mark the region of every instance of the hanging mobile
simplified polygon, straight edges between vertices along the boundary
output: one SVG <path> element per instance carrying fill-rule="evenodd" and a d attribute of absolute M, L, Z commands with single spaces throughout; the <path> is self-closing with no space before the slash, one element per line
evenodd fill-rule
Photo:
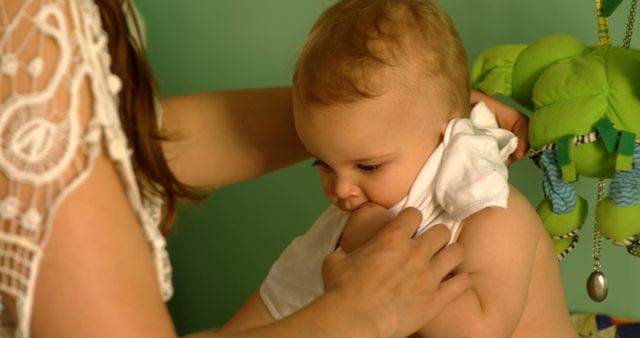
<path fill-rule="evenodd" d="M 625 34 L 623 45 L 626 49 L 630 48 L 633 26 L 635 20 L 635 16 L 637 8 L 637 0 L 632 0 L 631 7 Z M 635 257 L 640 257 L 640 239 L 635 239 L 632 244 L 627 247 L 628 252 L 632 255 L 637 256 Z"/>
<path fill-rule="evenodd" d="M 605 275 L 602 271 L 601 255 L 602 255 L 602 240 L 597 223 L 594 226 L 592 254 L 594 261 L 594 270 L 587 279 L 586 285 L 588 294 L 591 299 L 596 302 L 601 302 L 608 296 L 608 283 Z M 607 17 L 610 16 L 621 1 L 608 1 L 609 8 L 603 8 L 603 4 L 602 0 L 596 0 L 596 8 L 598 19 L 599 37 L 600 45 L 606 45 L 610 44 L 610 37 L 608 29 L 608 21 Z M 623 45 L 626 49 L 630 48 L 631 40 L 637 5 L 637 0 L 632 0 Z M 604 195 L 605 181 L 601 177 L 598 181 L 597 202 L 601 201 Z"/>

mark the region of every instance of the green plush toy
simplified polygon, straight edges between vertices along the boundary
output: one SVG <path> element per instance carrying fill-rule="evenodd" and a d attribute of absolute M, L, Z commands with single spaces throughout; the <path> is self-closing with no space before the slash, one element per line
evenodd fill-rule
<path fill-rule="evenodd" d="M 632 254 L 640 254 L 640 209 L 639 192 L 640 170 L 640 62 L 640 50 L 611 46 L 606 24 L 604 11 L 599 8 L 600 45 L 590 48 L 571 36 L 563 35 L 546 36 L 529 45 L 503 45 L 488 49 L 479 56 L 472 68 L 472 86 L 487 93 L 509 96 L 532 111 L 529 136 L 533 159 L 544 172 L 543 186 L 545 197 L 538 207 L 538 212 L 554 242 L 556 252 L 561 260 L 575 246 L 578 232 L 587 215 L 587 203 L 569 183 L 583 176 L 611 179 L 608 197 L 599 201 L 596 208 L 597 228 L 603 236 L 617 244 L 626 246 Z M 610 5 L 608 15 L 616 8 Z M 616 7 L 621 1 L 613 1 Z"/>

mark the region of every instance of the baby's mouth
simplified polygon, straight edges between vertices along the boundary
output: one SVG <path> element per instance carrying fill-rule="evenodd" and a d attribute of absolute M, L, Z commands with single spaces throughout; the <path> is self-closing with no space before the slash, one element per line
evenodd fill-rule
<path fill-rule="evenodd" d="M 347 200 L 340 200 L 333 204 L 341 210 L 348 213 L 352 213 L 359 209 L 359 207 L 366 203 L 360 203 L 356 206 L 351 202 Z"/>

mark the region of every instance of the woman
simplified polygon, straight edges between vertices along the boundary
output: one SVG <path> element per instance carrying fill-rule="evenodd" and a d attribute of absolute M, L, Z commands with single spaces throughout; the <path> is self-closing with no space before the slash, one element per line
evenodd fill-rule
<path fill-rule="evenodd" d="M 0 2 L 0 173 L 0 255 L 1 337 L 176 337 L 164 301 L 172 295 L 170 269 L 159 224 L 166 230 L 174 214 L 176 198 L 200 198 L 193 189 L 209 189 L 245 180 L 307 157 L 296 138 L 291 119 L 290 88 L 200 94 L 170 99 L 158 104 L 154 97 L 152 76 L 122 9 L 132 9 L 129 0 L 12 0 Z M 386 213 L 373 215 L 378 227 L 388 223 L 375 239 L 348 256 L 338 251 L 327 258 L 325 266 L 326 295 L 295 315 L 271 325 L 227 335 L 241 337 L 283 337 L 304 335 L 308 337 L 401 337 L 415 331 L 469 285 L 464 278 L 440 282 L 460 262 L 461 253 L 455 246 L 440 250 L 448 240 L 448 231 L 438 227 L 429 235 L 410 240 L 419 222 L 418 212 L 409 209 L 392 221 Z M 422 314 L 419 318 L 403 317 L 404 312 Z M 197 337 L 214 337 L 218 334 L 206 331 Z"/>

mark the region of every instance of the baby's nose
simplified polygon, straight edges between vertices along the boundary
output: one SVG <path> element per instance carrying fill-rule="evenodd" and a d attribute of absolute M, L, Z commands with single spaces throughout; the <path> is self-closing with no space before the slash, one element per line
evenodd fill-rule
<path fill-rule="evenodd" d="M 345 200 L 351 197 L 357 196 L 359 190 L 356 184 L 354 184 L 351 180 L 345 179 L 337 179 L 335 183 L 334 190 L 335 196 L 342 200 Z"/>
<path fill-rule="evenodd" d="M 335 204 L 341 209 L 347 211 L 353 211 L 359 208 L 366 200 L 359 186 L 352 181 L 342 179 L 344 180 L 336 180 L 334 187 L 334 194 L 336 198 Z"/>

